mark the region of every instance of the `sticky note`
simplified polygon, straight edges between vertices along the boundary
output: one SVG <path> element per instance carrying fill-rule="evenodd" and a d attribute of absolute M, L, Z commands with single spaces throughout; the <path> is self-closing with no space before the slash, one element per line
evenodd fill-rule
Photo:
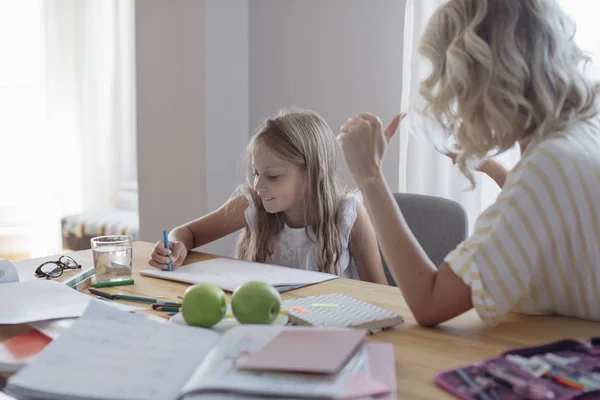
<path fill-rule="evenodd" d="M 299 312 L 303 314 L 308 314 L 312 312 L 308 310 L 307 310 L 302 307 L 298 306 L 297 306 L 290 308 L 293 310 Z"/>
<path fill-rule="evenodd" d="M 316 304 L 311 304 L 312 307 L 325 308 L 338 308 L 339 306 L 339 304 L 332 304 L 318 303 L 314 303 Z"/>

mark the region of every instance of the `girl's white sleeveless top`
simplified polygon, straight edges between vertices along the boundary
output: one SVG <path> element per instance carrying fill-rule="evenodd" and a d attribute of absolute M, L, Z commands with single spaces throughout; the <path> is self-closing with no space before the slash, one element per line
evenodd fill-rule
<path fill-rule="evenodd" d="M 279 243 L 273 255 L 265 261 L 271 264 L 313 271 L 317 271 L 316 254 L 317 245 L 310 240 L 305 231 L 305 228 L 291 228 L 286 224 L 283 231 L 280 234 Z M 342 253 L 338 265 L 338 271 L 342 270 L 340 276 L 353 279 L 360 279 L 356 265 L 349 251 L 349 246 L 350 234 L 357 217 L 357 204 L 362 201 L 362 197 L 359 192 L 355 191 L 348 194 L 344 203 L 341 232 L 342 234 Z M 256 215 L 256 208 L 251 195 L 248 191 L 244 191 L 244 195 L 248 200 L 248 206 L 245 212 L 246 221 L 250 229 L 253 229 Z"/>

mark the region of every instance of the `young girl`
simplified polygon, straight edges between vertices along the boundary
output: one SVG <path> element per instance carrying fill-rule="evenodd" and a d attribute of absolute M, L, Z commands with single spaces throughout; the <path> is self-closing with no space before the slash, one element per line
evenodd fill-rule
<path fill-rule="evenodd" d="M 489 154 L 505 151 L 518 142 L 522 152 L 521 161 L 508 173 L 502 168 L 487 169 L 503 189 L 496 202 L 478 218 L 474 234 L 446 257 L 439 269 L 429 261 L 407 226 L 391 195 L 381 174 L 380 164 L 386 145 L 399 123 L 399 117 L 383 132 L 379 118 L 370 114 L 361 114 L 349 120 L 338 137 L 350 169 L 365 197 L 366 206 L 375 226 L 386 262 L 416 320 L 426 326 L 438 324 L 474 308 L 485 323 L 495 326 L 509 311 L 530 314 L 556 314 L 600 321 L 600 151 L 600 121 L 598 117 L 598 86 L 586 78 L 580 67 L 585 58 L 573 40 L 573 28 L 555 0 L 450 0 L 440 7 L 432 17 L 421 41 L 421 50 L 433 64 L 432 73 L 422 82 L 421 93 L 428 103 L 426 112 L 438 120 L 447 135 L 452 135 L 461 149 L 456 160 L 462 172 L 471 179 L 475 166 Z"/>
<path fill-rule="evenodd" d="M 170 250 L 166 250 L 162 242 L 156 244 L 149 264 L 164 270 L 169 261 L 174 269 L 181 266 L 189 250 L 211 242 L 243 228 L 236 250 L 236 258 L 334 274 L 345 277 L 387 284 L 375 234 L 365 210 L 356 194 L 344 191 L 338 181 L 337 157 L 338 145 L 330 128 L 319 114 L 305 110 L 293 110 L 280 113 L 276 118 L 266 120 L 252 139 L 246 151 L 252 174 L 248 184 L 232 196 L 231 200 L 214 212 L 176 228 L 169 233 Z"/>

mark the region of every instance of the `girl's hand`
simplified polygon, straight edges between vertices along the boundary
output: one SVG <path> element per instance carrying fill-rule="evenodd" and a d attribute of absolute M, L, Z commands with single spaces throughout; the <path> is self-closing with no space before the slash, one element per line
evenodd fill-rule
<path fill-rule="evenodd" d="M 170 261 L 173 270 L 181 267 L 187 255 L 188 250 L 182 241 L 169 242 L 170 249 L 165 249 L 163 241 L 159 241 L 155 246 L 148 264 L 163 271 L 168 269 L 167 265 Z"/>
<path fill-rule="evenodd" d="M 395 133 L 401 121 L 407 114 L 400 114 L 395 116 L 385 130 L 385 132 L 382 128 L 381 120 L 376 116 L 368 113 L 363 113 L 349 119 L 341 128 L 341 132 L 337 138 L 343 150 L 346 161 L 351 173 L 357 182 L 379 175 L 382 161 L 387 145 Z"/>

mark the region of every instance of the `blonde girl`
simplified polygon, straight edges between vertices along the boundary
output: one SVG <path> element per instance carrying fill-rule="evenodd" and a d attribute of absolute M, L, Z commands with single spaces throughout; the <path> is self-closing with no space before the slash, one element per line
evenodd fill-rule
<path fill-rule="evenodd" d="M 387 143 L 400 121 L 398 116 L 384 132 L 378 118 L 370 114 L 357 115 L 341 128 L 339 138 L 349 166 L 365 197 L 365 203 L 379 237 L 384 257 L 416 320 L 423 325 L 436 325 L 474 308 L 485 323 L 496 326 L 508 312 L 560 315 L 600 321 L 600 124 L 597 105 L 598 87 L 586 78 L 581 68 L 586 59 L 573 40 L 574 28 L 555 0 L 450 0 L 438 9 L 432 17 L 421 41 L 420 50 L 432 63 L 432 72 L 422 83 L 420 92 L 429 104 L 425 111 L 443 126 L 447 135 L 452 135 L 460 148 L 456 160 L 463 173 L 471 179 L 476 166 L 489 155 L 505 151 L 518 142 L 522 150 L 521 160 L 508 175 L 499 170 L 497 182 L 504 187 L 496 202 L 478 218 L 474 233 L 447 256 L 438 269 L 426 256 L 407 226 L 401 212 L 396 206 L 381 173 L 380 163 Z"/>
<path fill-rule="evenodd" d="M 236 249 L 236 258 L 335 274 L 340 276 L 387 284 L 374 230 L 358 194 L 345 191 L 338 181 L 338 145 L 330 128 L 321 116 L 309 110 L 287 110 L 263 123 L 248 145 L 247 154 L 250 171 L 248 183 L 234 194 L 231 199 L 216 211 L 176 228 L 169 233 L 170 247 L 168 251 L 160 241 L 155 247 L 149 263 L 156 268 L 165 269 L 169 261 L 174 269 L 180 267 L 189 251 L 242 229 Z"/>

